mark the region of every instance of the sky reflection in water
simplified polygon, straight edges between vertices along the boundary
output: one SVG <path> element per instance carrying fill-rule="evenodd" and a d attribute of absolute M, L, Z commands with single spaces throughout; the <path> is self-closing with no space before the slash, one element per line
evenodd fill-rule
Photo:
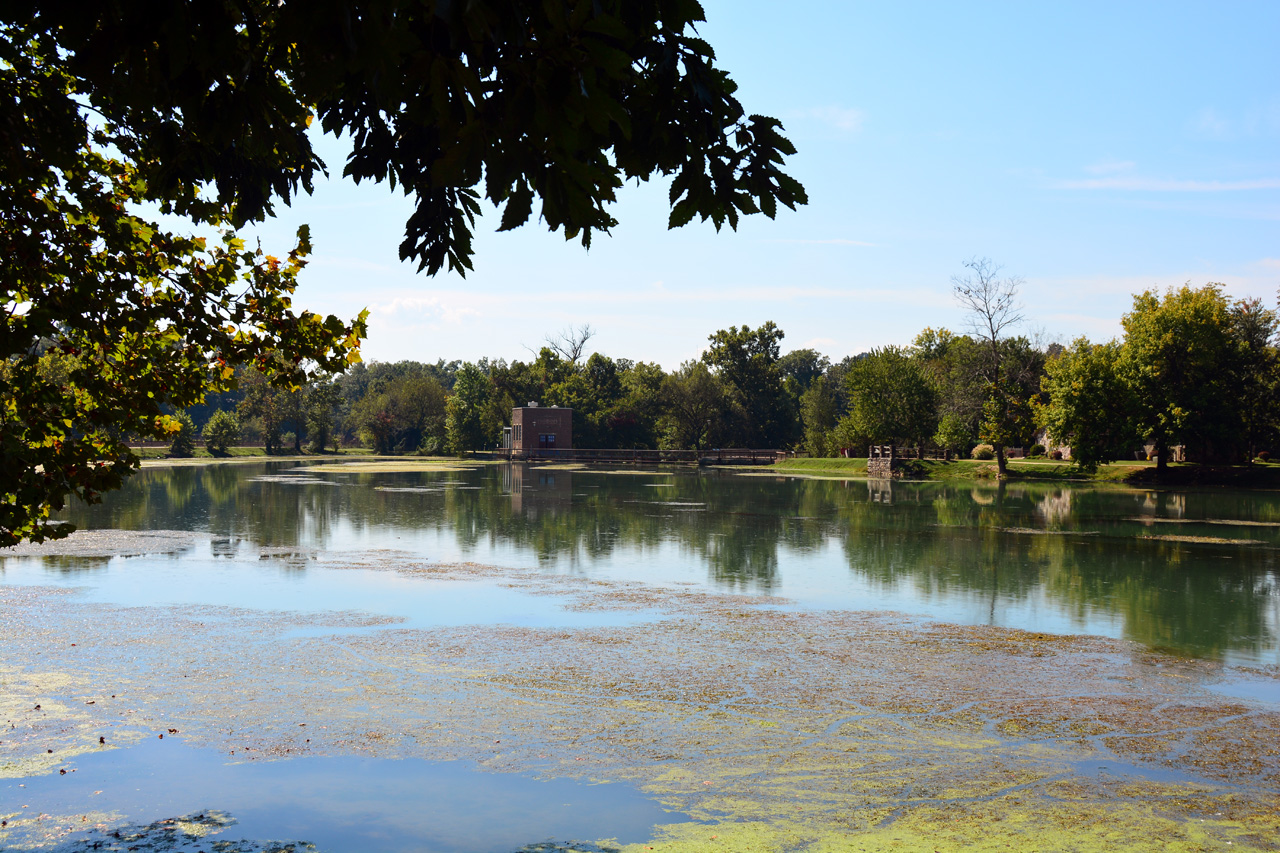
<path fill-rule="evenodd" d="M 394 473 L 289 473 L 295 462 L 145 470 L 100 507 L 77 507 L 68 516 L 83 528 L 194 530 L 208 536 L 183 554 L 105 560 L 8 558 L 0 562 L 0 583 L 82 586 L 89 600 L 129 604 L 210 604 L 307 611 L 354 610 L 406 620 L 409 625 L 488 623 L 578 626 L 644 619 L 646 614 L 583 614 L 563 610 L 555 600 L 486 584 L 430 582 L 380 571 L 330 568 L 311 562 L 309 553 L 386 549 L 433 561 L 467 560 L 548 572 L 789 597 L 801 606 L 903 611 L 961 623 L 1124 637 L 1165 649 L 1237 663 L 1280 663 L 1280 568 L 1280 495 L 1224 490 L 1176 492 L 1029 484 L 996 485 L 808 480 L 690 471 L 608 473 L 497 466 L 465 471 Z"/>
<path fill-rule="evenodd" d="M 237 821 L 215 836 L 220 841 L 245 840 L 308 841 L 327 853 L 359 853 L 370 849 L 388 853 L 429 850 L 439 853 L 486 853 L 497 850 L 513 851 L 544 840 L 615 838 L 624 843 L 647 839 L 654 824 L 680 819 L 627 784 L 585 784 L 563 779 L 541 780 L 518 774 L 477 772 L 474 763 L 375 759 L 346 756 L 237 761 L 206 749 L 190 749 L 174 736 L 78 757 L 72 764 L 76 772 L 0 780 L 0 799 L 14 803 L 32 803 L 47 814 L 122 813 L 137 825 L 216 808 Z M 95 835 L 78 831 L 67 846 L 77 850 L 90 849 Z"/>

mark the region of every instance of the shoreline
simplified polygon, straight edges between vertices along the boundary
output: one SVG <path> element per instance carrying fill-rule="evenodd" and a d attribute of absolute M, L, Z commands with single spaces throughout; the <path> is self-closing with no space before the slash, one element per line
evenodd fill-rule
<path fill-rule="evenodd" d="M 1009 459 L 1008 475 L 1002 482 L 1058 482 L 1066 484 L 1104 484 L 1143 488 L 1223 486 L 1251 489 L 1280 489 L 1280 464 L 1258 463 L 1247 466 L 1207 466 L 1185 463 L 1170 463 L 1162 479 L 1157 479 L 1154 462 L 1125 462 L 1102 465 L 1092 474 L 1078 470 L 1067 461 Z M 910 460 L 905 460 L 902 476 L 893 478 L 904 482 L 997 481 L 995 461 L 982 460 Z M 865 458 L 837 459 L 803 458 L 757 467 L 740 466 L 740 470 L 773 472 L 790 475 L 868 479 Z"/>
<path fill-rule="evenodd" d="M 1075 469 L 1070 463 L 1047 460 L 1009 460 L 1008 473 L 1004 480 L 997 479 L 995 462 L 983 460 L 907 460 L 900 476 L 891 479 L 902 482 L 1055 483 L 1082 485 L 1109 485 L 1136 488 L 1172 488 L 1227 487 L 1254 490 L 1280 490 L 1280 463 L 1257 463 L 1247 466 L 1208 466 L 1185 463 L 1170 463 L 1162 479 L 1157 479 L 1155 464 L 1144 462 L 1125 462 L 1102 465 L 1092 474 Z M 268 456 L 257 452 L 214 457 L 202 451 L 192 457 L 143 456 L 140 468 L 191 467 L 227 464 L 295 461 L 316 468 L 348 465 L 351 472 L 359 466 L 370 472 L 399 470 L 406 471 L 501 464 L 503 460 L 477 457 L 396 455 L 378 455 L 366 450 L 354 449 L 337 454 L 293 454 Z M 865 458 L 799 458 L 767 465 L 714 465 L 701 468 L 757 476 L 779 475 L 817 479 L 847 479 L 868 480 Z M 619 463 L 560 462 L 533 462 L 534 467 L 590 471 L 619 469 Z M 693 466 L 622 466 L 622 471 L 662 471 L 699 470 Z"/>

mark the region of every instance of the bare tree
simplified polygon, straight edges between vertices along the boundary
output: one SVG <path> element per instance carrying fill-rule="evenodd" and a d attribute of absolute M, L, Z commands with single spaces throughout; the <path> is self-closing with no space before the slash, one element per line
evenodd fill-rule
<path fill-rule="evenodd" d="M 962 264 L 970 273 L 964 276 L 953 276 L 951 280 L 955 297 L 969 313 L 968 329 L 992 348 L 993 356 L 998 362 L 999 356 L 997 344 L 1003 337 L 1006 329 L 1023 321 L 1022 307 L 1017 300 L 1017 292 L 1025 282 L 1019 277 L 999 278 L 1003 266 L 994 263 L 991 259 L 974 257 Z"/>
<path fill-rule="evenodd" d="M 557 335 L 548 335 L 545 340 L 548 346 L 563 359 L 572 363 L 576 364 L 582 356 L 587 343 L 597 332 L 588 324 L 584 324 L 578 328 L 568 327 Z"/>
<path fill-rule="evenodd" d="M 1007 336 L 1007 330 L 1023 321 L 1022 307 L 1018 300 L 1018 291 L 1025 281 L 1017 276 L 1001 277 L 1002 266 L 985 257 L 974 257 L 963 263 L 969 273 L 952 277 L 953 295 L 968 313 L 967 329 L 985 345 L 989 356 L 983 361 L 982 374 L 988 385 L 990 398 L 984 409 L 984 431 L 988 432 L 996 455 L 999 474 L 1002 478 L 1006 474 L 1005 443 L 1007 439 L 1004 428 L 1009 401 L 1005 392 L 1002 342 Z"/>

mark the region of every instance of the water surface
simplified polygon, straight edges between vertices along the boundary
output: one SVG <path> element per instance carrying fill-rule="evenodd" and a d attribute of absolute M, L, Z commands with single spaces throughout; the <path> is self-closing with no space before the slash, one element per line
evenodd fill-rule
<path fill-rule="evenodd" d="M 437 853 L 482 853 L 513 851 L 548 840 L 615 838 L 624 843 L 646 839 L 654 824 L 676 818 L 628 784 L 588 784 L 564 779 L 542 780 L 519 774 L 477 772 L 474 763 L 376 759 L 350 756 L 296 757 L 286 761 L 236 761 L 207 749 L 191 749 L 174 736 L 78 757 L 68 773 L 0 780 L 0 800 L 8 808 L 72 816 L 72 850 L 90 850 L 97 834 L 75 816 L 125 813 L 136 826 L 216 808 L 236 819 L 217 838 L 308 842 L 329 853 L 359 853 L 370 849 L 394 853 L 428 850 Z"/>
<path fill-rule="evenodd" d="M 867 483 L 682 470 L 606 472 L 503 465 L 466 470 L 377 473 L 295 471 L 296 462 L 146 469 L 99 507 L 76 507 L 67 516 L 81 527 L 195 531 L 202 537 L 181 554 L 107 559 L 0 558 L 0 583 L 78 586 L 89 600 L 131 604 L 212 604 L 305 611 L 354 610 L 404 620 L 410 625 L 486 623 L 576 626 L 638 616 L 569 613 L 546 599 L 487 584 L 432 584 L 386 572 L 334 568 L 316 561 L 316 555 L 386 551 L 422 561 L 471 561 L 552 573 L 786 597 L 801 607 L 902 611 L 954 622 L 1128 638 L 1163 650 L 1245 664 L 1280 664 L 1280 494 L 1225 490 L 1171 491 L 1033 484 Z"/>

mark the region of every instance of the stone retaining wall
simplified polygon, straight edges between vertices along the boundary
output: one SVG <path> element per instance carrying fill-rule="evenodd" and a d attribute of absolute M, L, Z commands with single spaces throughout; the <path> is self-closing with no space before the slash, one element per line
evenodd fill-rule
<path fill-rule="evenodd" d="M 897 457 L 895 445 L 872 445 L 869 449 L 867 467 L 868 477 L 874 479 L 891 479 L 894 475 L 895 470 L 899 467 L 901 460 Z"/>

